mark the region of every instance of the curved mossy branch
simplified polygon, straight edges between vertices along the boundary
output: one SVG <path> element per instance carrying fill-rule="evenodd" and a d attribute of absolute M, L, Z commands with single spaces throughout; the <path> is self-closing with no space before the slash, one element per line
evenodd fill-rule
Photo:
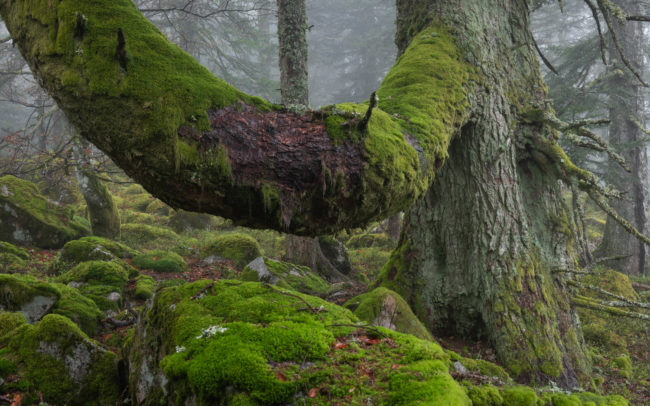
<path fill-rule="evenodd" d="M 468 117 L 468 93 L 475 73 L 464 61 L 451 36 L 444 29 L 431 27 L 420 33 L 390 71 L 377 93 L 379 102 L 363 132 L 356 127 L 368 105 L 340 105 L 298 115 L 241 92 L 215 77 L 167 39 L 139 13 L 131 0 L 0 0 L 0 14 L 35 75 L 83 136 L 95 144 L 143 186 L 170 206 L 222 215 L 242 225 L 277 229 L 299 234 L 327 234 L 346 227 L 356 227 L 403 210 L 427 189 L 437 169 L 446 158 L 448 143 Z"/>

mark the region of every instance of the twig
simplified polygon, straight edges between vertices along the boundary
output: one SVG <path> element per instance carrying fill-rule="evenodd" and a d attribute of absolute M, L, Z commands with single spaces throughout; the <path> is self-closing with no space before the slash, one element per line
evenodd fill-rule
<path fill-rule="evenodd" d="M 626 20 L 631 21 L 650 22 L 650 16 L 636 15 L 634 16 L 626 16 Z"/>
<path fill-rule="evenodd" d="M 369 107 L 365 114 L 364 118 L 360 121 L 357 127 L 360 131 L 362 131 L 366 130 L 369 121 L 371 117 L 372 111 L 376 106 L 378 101 L 377 97 L 376 92 L 372 92 L 372 93 L 369 99 Z"/>
<path fill-rule="evenodd" d="M 593 190 L 588 190 L 587 192 L 594 202 L 613 219 L 617 222 L 627 231 L 639 240 L 648 246 L 650 246 L 650 239 L 644 235 L 635 227 L 621 216 L 599 195 L 597 191 Z"/>
<path fill-rule="evenodd" d="M 209 284 L 205 286 L 205 287 L 200 290 L 190 298 L 190 300 L 194 300 L 211 288 L 215 285 L 215 281 L 214 280 Z"/>
<path fill-rule="evenodd" d="M 650 309 L 650 303 L 637 302 L 629 299 L 623 296 L 613 293 L 594 285 L 586 284 L 576 281 L 569 281 L 568 283 L 572 285 L 576 286 L 582 289 L 586 289 L 591 290 L 612 298 L 618 299 L 618 302 L 614 301 L 604 303 L 608 306 L 615 307 L 636 307 L 644 309 Z"/>

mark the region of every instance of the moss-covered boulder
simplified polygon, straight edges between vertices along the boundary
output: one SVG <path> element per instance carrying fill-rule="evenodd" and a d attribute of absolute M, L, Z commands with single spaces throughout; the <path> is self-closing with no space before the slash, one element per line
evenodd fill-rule
<path fill-rule="evenodd" d="M 136 283 L 134 295 L 134 298 L 142 300 L 146 300 L 153 296 L 154 291 L 156 287 L 156 281 L 152 277 L 145 275 L 141 275 L 136 278 Z"/>
<path fill-rule="evenodd" d="M 34 184 L 8 175 L 0 178 L 0 240 L 20 245 L 32 245 L 44 248 L 60 248 L 67 241 L 89 234 L 90 230 L 83 225 L 74 220 L 72 210 L 59 205 L 41 195 Z"/>
<path fill-rule="evenodd" d="M 307 294 L 319 296 L 326 296 L 330 291 L 330 285 L 321 278 L 313 273 L 309 267 L 302 266 L 274 260 L 269 258 L 258 257 L 246 266 L 241 276 L 241 280 L 257 282 L 264 282 L 291 289 Z"/>
<path fill-rule="evenodd" d="M 373 247 L 384 248 L 388 249 L 394 247 L 394 242 L 384 233 L 374 234 L 376 233 L 361 233 L 363 234 L 354 235 L 350 237 L 346 243 L 349 248 L 359 249 L 357 248 L 369 248 Z"/>
<path fill-rule="evenodd" d="M 381 328 L 378 332 L 356 328 L 357 318 L 347 310 L 317 298 L 259 283 L 230 281 L 199 281 L 181 286 L 162 289 L 156 295 L 150 309 L 142 315 L 142 323 L 130 345 L 129 353 L 130 387 L 133 403 L 147 405 L 173 403 L 176 398 L 188 404 L 256 405 L 301 404 L 338 404 L 345 405 L 376 404 L 411 405 L 415 404 L 470 405 L 470 401 L 462 387 L 449 375 L 447 367 L 448 357 L 438 344 Z"/>
<path fill-rule="evenodd" d="M 27 250 L 16 246 L 8 242 L 0 241 L 0 254 L 10 254 L 23 260 L 29 260 L 30 256 Z"/>
<path fill-rule="evenodd" d="M 175 232 L 166 228 L 147 225 L 145 224 L 124 224 L 121 228 L 121 240 L 129 244 L 139 244 L 154 241 L 177 241 L 181 238 Z"/>
<path fill-rule="evenodd" d="M 258 257 L 262 255 L 261 249 L 259 243 L 252 237 L 243 233 L 230 233 L 217 236 L 216 238 L 210 240 L 201 246 L 201 257 L 205 258 L 213 256 L 233 261 L 234 265 L 241 269 Z"/>
<path fill-rule="evenodd" d="M 129 272 L 117 262 L 95 261 L 89 261 L 80 264 L 58 277 L 57 282 L 68 284 L 77 288 L 85 296 L 93 300 L 101 310 L 115 310 L 119 308 L 119 300 L 124 293 L 125 286 L 129 278 Z M 119 297 L 114 296 L 115 293 L 119 294 Z"/>
<path fill-rule="evenodd" d="M 218 227 L 219 223 L 215 216 L 203 213 L 198 213 L 181 210 L 176 210 L 170 215 L 168 225 L 178 233 L 194 230 L 213 230 Z"/>
<path fill-rule="evenodd" d="M 0 273 L 6 273 L 25 272 L 27 265 L 27 261 L 20 257 L 11 253 L 5 252 L 0 252 Z"/>
<path fill-rule="evenodd" d="M 372 291 L 349 300 L 344 306 L 353 311 L 356 316 L 360 319 L 373 325 L 387 328 L 404 333 L 411 334 L 422 339 L 429 340 L 433 339 L 432 335 L 414 314 L 404 299 L 397 292 L 381 287 Z"/>
<path fill-rule="evenodd" d="M 39 320 L 53 309 L 60 296 L 59 291 L 54 287 L 31 276 L 19 274 L 10 275 L 6 274 L 0 274 L 0 311 L 21 312 L 28 322 L 32 323 Z"/>
<path fill-rule="evenodd" d="M 37 325 L 30 325 L 16 313 L 0 313 L 0 359 L 13 364 L 18 382 L 11 384 L 25 392 L 24 404 L 37 403 L 41 393 L 44 401 L 56 405 L 113 405 L 117 403 L 121 392 L 116 355 L 104 349 L 90 339 L 69 319 L 60 315 L 52 314 L 45 316 Z"/>
<path fill-rule="evenodd" d="M 137 251 L 130 248 L 123 244 L 107 239 L 93 236 L 89 236 L 66 243 L 60 253 L 61 260 L 69 263 L 76 264 L 83 262 L 95 260 L 112 260 L 116 258 L 131 258 L 137 254 Z"/>
<path fill-rule="evenodd" d="M 163 202 L 157 199 L 146 205 L 145 212 L 149 214 L 161 216 L 169 216 L 170 214 L 171 208 Z"/>
<path fill-rule="evenodd" d="M 85 297 L 76 289 L 62 284 L 45 282 L 30 276 L 17 274 L 13 275 L 6 275 L 0 274 L 0 311 L 20 312 L 29 323 L 34 323 L 42 319 L 46 314 L 51 313 L 59 314 L 67 317 L 76 323 L 86 334 L 93 335 L 97 331 L 102 313 L 93 301 Z"/>
<path fill-rule="evenodd" d="M 175 253 L 162 250 L 156 250 L 138 255 L 133 258 L 133 264 L 139 268 L 153 270 L 159 272 L 175 272 L 179 273 L 188 270 L 188 266 L 183 258 L 179 255 Z"/>

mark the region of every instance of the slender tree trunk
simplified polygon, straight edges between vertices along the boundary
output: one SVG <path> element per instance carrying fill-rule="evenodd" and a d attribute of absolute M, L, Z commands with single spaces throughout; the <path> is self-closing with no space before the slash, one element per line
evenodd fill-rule
<path fill-rule="evenodd" d="M 85 152 L 89 147 L 88 143 L 82 140 L 77 137 L 74 143 L 73 150 L 75 157 L 75 172 L 79 188 L 86 202 L 93 234 L 97 236 L 112 238 L 119 238 L 120 234 L 120 218 L 118 209 L 108 189 L 97 176 L 92 165 Z"/>
<path fill-rule="evenodd" d="M 610 163 L 608 173 L 614 186 L 625 195 L 623 199 L 611 202 L 612 207 L 642 233 L 646 233 L 648 220 L 647 213 L 647 158 L 644 133 L 639 127 L 644 122 L 644 109 L 643 86 L 623 64 L 612 41 L 610 41 L 611 79 L 609 88 L 610 104 L 609 112 L 611 123 L 609 129 L 610 142 L 624 158 L 632 172 L 627 174 L 615 161 Z M 601 257 L 626 256 L 622 259 L 608 262 L 608 266 L 630 275 L 645 273 L 647 249 L 644 244 L 627 232 L 615 221 L 608 217 L 602 242 L 596 254 Z M 626 57 L 637 71 L 643 72 L 643 28 L 640 23 L 632 22 L 621 25 L 614 21 L 617 38 Z M 630 15 L 641 15 L 640 4 L 637 0 L 616 0 L 613 2 Z"/>
<path fill-rule="evenodd" d="M 430 2 L 422 0 L 398 0 L 398 20 L 397 43 L 402 53 L 416 28 L 426 23 L 424 15 L 436 16 L 458 31 L 457 44 L 469 61 L 482 69 L 485 81 L 474 94 L 472 117 L 449 147 L 449 157 L 427 194 L 407 213 L 400 243 L 382 273 L 382 283 L 403 294 L 422 321 L 437 333 L 485 339 L 494 346 L 501 361 L 514 376 L 524 381 L 555 382 L 564 387 L 575 387 L 586 378 L 589 368 L 576 315 L 561 281 L 550 271 L 573 261 L 566 214 L 561 205 L 557 182 L 549 177 L 545 159 L 531 152 L 523 141 L 532 133 L 547 131 L 543 126 L 526 124 L 521 118 L 528 109 L 544 108 L 545 93 L 530 38 L 527 1 L 477 0 Z"/>
<path fill-rule="evenodd" d="M 308 49 L 306 37 L 307 19 L 305 0 L 277 0 L 278 12 L 278 29 L 281 81 L 281 89 L 282 103 L 286 106 L 303 106 L 300 110 L 309 105 L 308 79 L 307 62 Z"/>

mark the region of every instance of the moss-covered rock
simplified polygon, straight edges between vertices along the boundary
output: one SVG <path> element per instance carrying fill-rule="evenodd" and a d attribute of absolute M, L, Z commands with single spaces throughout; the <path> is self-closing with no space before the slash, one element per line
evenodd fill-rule
<path fill-rule="evenodd" d="M 170 214 L 171 208 L 163 202 L 157 199 L 146 205 L 145 212 L 149 214 L 163 216 L 169 216 Z"/>
<path fill-rule="evenodd" d="M 384 233 L 377 234 L 373 233 L 364 233 L 362 234 L 354 235 L 349 238 L 346 244 L 349 248 L 356 248 L 354 249 L 363 248 L 377 247 L 382 248 L 391 248 L 394 246 L 394 242 Z"/>
<path fill-rule="evenodd" d="M 258 257 L 246 266 L 240 278 L 245 281 L 264 282 L 291 289 L 311 295 L 323 296 L 330 292 L 330 285 L 321 278 L 313 273 L 311 269 L 307 267 L 274 260 L 269 258 Z"/>
<path fill-rule="evenodd" d="M 136 299 L 144 300 L 148 299 L 153 296 L 154 291 L 156 286 L 156 282 L 151 276 L 142 275 L 136 278 L 136 285 L 134 295 Z"/>
<path fill-rule="evenodd" d="M 60 315 L 51 314 L 46 316 L 37 325 L 28 325 L 23 319 L 22 323 L 15 317 L 0 313 L 0 321 L 11 320 L 12 326 L 11 330 L 0 327 L 4 334 L 0 334 L 0 345 L 10 350 L 0 355 L 0 359 L 6 359 L 16 364 L 16 375 L 21 379 L 17 384 L 32 396 L 40 392 L 45 402 L 52 404 L 87 405 L 113 405 L 118 401 L 121 391 L 116 357 L 114 353 L 107 351 L 91 340 L 69 319 Z"/>
<path fill-rule="evenodd" d="M 0 274 L 0 312 L 2 310 L 22 313 L 28 322 L 32 323 L 38 321 L 51 310 L 59 299 L 60 295 L 59 291 L 49 284 L 30 276 L 18 274 L 10 275 L 4 274 Z"/>
<path fill-rule="evenodd" d="M 124 208 L 143 213 L 146 212 L 146 208 L 153 202 L 155 198 L 148 194 L 145 193 L 143 194 L 128 195 L 121 203 L 123 208 Z"/>
<path fill-rule="evenodd" d="M 404 333 L 411 334 L 419 338 L 427 340 L 433 340 L 431 334 L 414 314 L 404 299 L 394 291 L 380 287 L 370 292 L 351 299 L 344 306 L 353 311 L 356 316 L 360 319 L 373 325 L 380 326 Z"/>
<path fill-rule="evenodd" d="M 187 271 L 188 267 L 184 259 L 179 255 L 175 253 L 162 250 L 155 250 L 153 251 L 138 255 L 133 258 L 133 264 L 141 268 L 162 272 L 182 272 Z"/>
<path fill-rule="evenodd" d="M 74 220 L 72 210 L 61 206 L 47 199 L 39 193 L 36 186 L 30 182 L 8 175 L 0 178 L 0 240 L 21 245 L 32 245 L 44 248 L 59 248 L 67 241 L 89 234 L 90 230 Z"/>
<path fill-rule="evenodd" d="M 10 254 L 15 256 L 23 260 L 29 260 L 30 256 L 27 250 L 16 246 L 8 242 L 0 241 L 0 254 Z"/>
<path fill-rule="evenodd" d="M 151 226 L 143 224 L 124 224 L 121 228 L 121 240 L 129 244 L 137 244 L 147 242 L 163 240 L 168 241 L 178 241 L 180 237 L 174 232 L 166 228 Z"/>
<path fill-rule="evenodd" d="M 15 255 L 8 253 L 0 253 L 0 273 L 9 273 L 24 272 L 27 266 L 27 262 L 23 259 Z"/>
<path fill-rule="evenodd" d="M 141 185 L 137 184 L 132 184 L 125 188 L 123 192 L 126 195 L 135 195 L 144 194 L 147 192 L 146 191 Z"/>
<path fill-rule="evenodd" d="M 205 258 L 210 256 L 214 256 L 233 261 L 236 266 L 241 269 L 256 258 L 262 255 L 261 249 L 257 241 L 252 237 L 243 233 L 229 233 L 220 235 L 204 244 L 201 248 L 201 257 Z"/>
<path fill-rule="evenodd" d="M 181 210 L 176 210 L 170 215 L 168 224 L 172 229 L 178 233 L 194 230 L 213 230 L 218 226 L 219 222 L 215 216 L 203 213 L 198 213 Z"/>
<path fill-rule="evenodd" d="M 96 334 L 103 314 L 94 301 L 89 298 L 82 295 L 77 289 L 61 284 L 54 284 L 54 287 L 59 291 L 60 297 L 53 309 L 52 313 L 65 316 L 77 324 L 78 327 L 87 335 L 92 336 Z"/>
<path fill-rule="evenodd" d="M 116 262 L 94 261 L 89 261 L 80 264 L 58 277 L 57 281 L 63 283 L 75 284 L 83 295 L 93 300 L 101 310 L 116 310 L 119 306 L 119 300 L 116 301 L 114 293 L 118 293 L 121 297 L 124 293 L 124 289 L 130 273 L 122 266 Z"/>
<path fill-rule="evenodd" d="M 528 387 L 518 386 L 508 388 L 502 391 L 503 402 L 503 406 L 537 406 L 538 399 L 537 395 L 534 390 Z"/>
<path fill-rule="evenodd" d="M 137 330 L 129 351 L 129 367 L 132 372 L 130 386 L 134 403 L 155 404 L 173 399 L 203 403 L 271 405 L 305 401 L 311 404 L 328 404 L 355 405 L 368 403 L 405 405 L 420 404 L 471 405 L 464 391 L 447 372 L 447 355 L 437 344 L 380 328 L 380 335 L 368 337 L 372 332 L 355 329 L 356 317 L 347 310 L 317 298 L 293 292 L 287 294 L 278 287 L 256 283 L 199 281 L 178 287 L 161 289 L 154 298 L 152 307 L 143 315 L 142 328 Z M 317 313 L 306 308 L 305 301 L 314 309 L 323 309 Z"/>
<path fill-rule="evenodd" d="M 100 237 L 91 236 L 68 242 L 63 247 L 60 253 L 60 259 L 68 263 L 77 264 L 83 262 L 95 260 L 111 260 L 117 258 L 132 258 L 138 252 L 130 248 L 123 244 Z"/>
<path fill-rule="evenodd" d="M 474 386 L 470 384 L 467 387 L 467 392 L 468 396 L 471 400 L 473 406 L 501 406 L 503 403 L 503 398 L 500 393 L 499 389 L 491 385 Z"/>

